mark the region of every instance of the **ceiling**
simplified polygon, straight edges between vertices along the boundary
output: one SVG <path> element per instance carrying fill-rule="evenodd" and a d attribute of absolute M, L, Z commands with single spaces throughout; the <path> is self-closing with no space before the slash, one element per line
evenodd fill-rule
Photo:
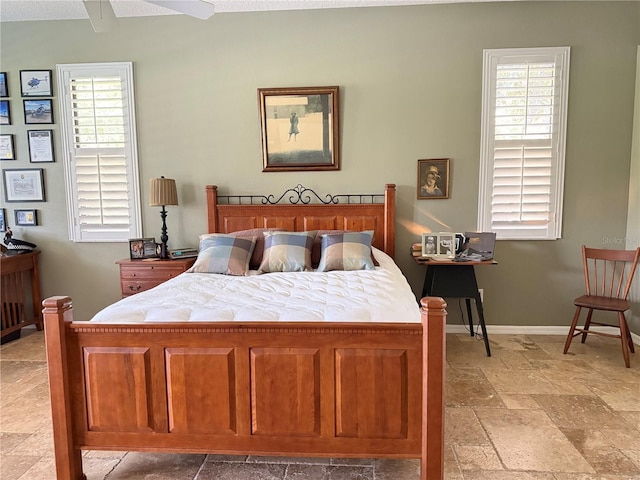
<path fill-rule="evenodd" d="M 391 6 L 448 3 L 464 3 L 488 1 L 506 1 L 504 0 L 204 0 L 214 4 L 216 13 L 246 12 L 255 11 L 288 10 L 384 6 Z M 77 19 L 87 19 L 88 16 L 81 0 L 0 0 L 0 22 L 17 21 Z M 141 0 L 110 0 L 116 17 L 125 17 L 148 16 L 177 14 L 176 12 Z"/>

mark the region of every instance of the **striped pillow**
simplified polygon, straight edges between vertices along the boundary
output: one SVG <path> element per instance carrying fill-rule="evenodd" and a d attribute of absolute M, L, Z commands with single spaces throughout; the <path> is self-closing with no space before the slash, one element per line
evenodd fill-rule
<path fill-rule="evenodd" d="M 264 232 L 265 247 L 261 264 L 258 270 L 260 273 L 302 271 L 311 270 L 311 251 L 315 232 Z"/>
<path fill-rule="evenodd" d="M 373 235 L 373 231 L 367 231 L 363 232 L 348 232 L 333 234 L 326 234 L 322 236 L 322 243 L 321 258 L 317 270 L 320 271 L 343 270 L 371 270 L 375 268 L 372 258 L 371 246 Z"/>
<path fill-rule="evenodd" d="M 249 269 L 249 263 L 253 251 L 255 247 L 257 237 L 236 237 L 231 235 L 217 234 L 213 234 L 208 236 L 200 242 L 200 251 L 195 263 L 188 271 L 194 273 L 214 273 L 232 275 L 246 275 Z"/>

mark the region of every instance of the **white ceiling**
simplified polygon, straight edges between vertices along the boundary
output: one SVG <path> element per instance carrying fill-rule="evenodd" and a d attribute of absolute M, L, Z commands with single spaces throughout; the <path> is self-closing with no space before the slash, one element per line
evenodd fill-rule
<path fill-rule="evenodd" d="M 488 1 L 506 1 L 504 0 L 205 0 L 214 4 L 216 13 L 281 10 L 385 6 L 392 6 L 443 3 L 464 3 Z M 0 22 L 13 21 L 47 20 L 66 19 L 87 19 L 88 16 L 81 0 L 0 0 Z M 150 16 L 174 14 L 177 12 L 140 0 L 110 0 L 116 17 Z"/>

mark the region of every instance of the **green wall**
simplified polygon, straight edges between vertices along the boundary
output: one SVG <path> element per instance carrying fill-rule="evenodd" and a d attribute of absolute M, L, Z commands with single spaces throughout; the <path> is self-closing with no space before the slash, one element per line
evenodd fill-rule
<path fill-rule="evenodd" d="M 146 206 L 148 178 L 163 175 L 177 179 L 180 207 L 168 207 L 169 246 L 197 245 L 197 235 L 205 231 L 204 186 L 212 183 L 231 193 L 276 193 L 300 183 L 321 193 L 365 193 L 382 191 L 384 183 L 398 184 L 396 260 L 418 293 L 424 272 L 409 259 L 408 248 L 425 230 L 476 230 L 482 59 L 483 48 L 572 46 L 564 207 L 563 238 L 557 241 L 500 241 L 497 247 L 498 266 L 479 269 L 479 280 L 484 290 L 487 323 L 509 325 L 569 325 L 573 311 L 572 299 L 582 290 L 580 244 L 598 246 L 626 236 L 637 46 L 640 42 L 640 4 L 636 2 L 568 2 L 484 3 L 219 14 L 205 22 L 182 16 L 119 19 L 117 30 L 96 35 L 87 20 L 3 23 L 0 34 L 1 70 L 8 72 L 14 125 L 2 129 L 17 136 L 17 162 L 2 162 L 2 168 L 29 167 L 18 80 L 19 69 L 55 69 L 56 63 L 130 61 L 134 63 L 144 235 L 160 237 L 159 209 Z M 35 241 L 41 248 L 44 295 L 72 296 L 77 318 L 88 319 L 97 310 L 119 298 L 118 270 L 114 262 L 129 255 L 127 244 L 74 244 L 68 240 L 59 124 L 54 125 L 57 162 L 46 166 L 47 203 L 5 205 L 10 219 L 14 208 L 35 207 L 40 211 L 41 227 L 15 229 L 16 237 Z M 322 86 L 337 85 L 341 88 L 341 171 L 262 173 L 257 91 L 259 87 Z M 452 181 L 449 200 L 416 200 L 417 159 L 450 157 Z M 450 301 L 450 324 L 459 321 L 457 301 Z"/>

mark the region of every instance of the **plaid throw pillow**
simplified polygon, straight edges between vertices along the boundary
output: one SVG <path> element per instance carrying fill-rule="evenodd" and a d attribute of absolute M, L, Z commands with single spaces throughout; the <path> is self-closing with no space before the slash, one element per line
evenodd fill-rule
<path fill-rule="evenodd" d="M 261 264 L 259 268 L 259 273 L 302 271 L 311 270 L 311 250 L 315 232 L 264 232 L 265 247 Z"/>
<path fill-rule="evenodd" d="M 200 244 L 200 251 L 195 263 L 188 271 L 194 273 L 214 273 L 232 275 L 246 275 L 249 268 L 249 262 L 256 243 L 256 237 L 237 237 L 229 235 L 217 234 L 212 234 L 203 239 Z"/>
<path fill-rule="evenodd" d="M 373 231 L 367 231 L 365 232 L 347 232 L 336 234 L 327 234 L 322 236 L 322 244 L 321 257 L 317 271 L 346 270 L 370 270 L 375 268 L 374 264 L 371 258 L 371 244 L 373 236 Z"/>

